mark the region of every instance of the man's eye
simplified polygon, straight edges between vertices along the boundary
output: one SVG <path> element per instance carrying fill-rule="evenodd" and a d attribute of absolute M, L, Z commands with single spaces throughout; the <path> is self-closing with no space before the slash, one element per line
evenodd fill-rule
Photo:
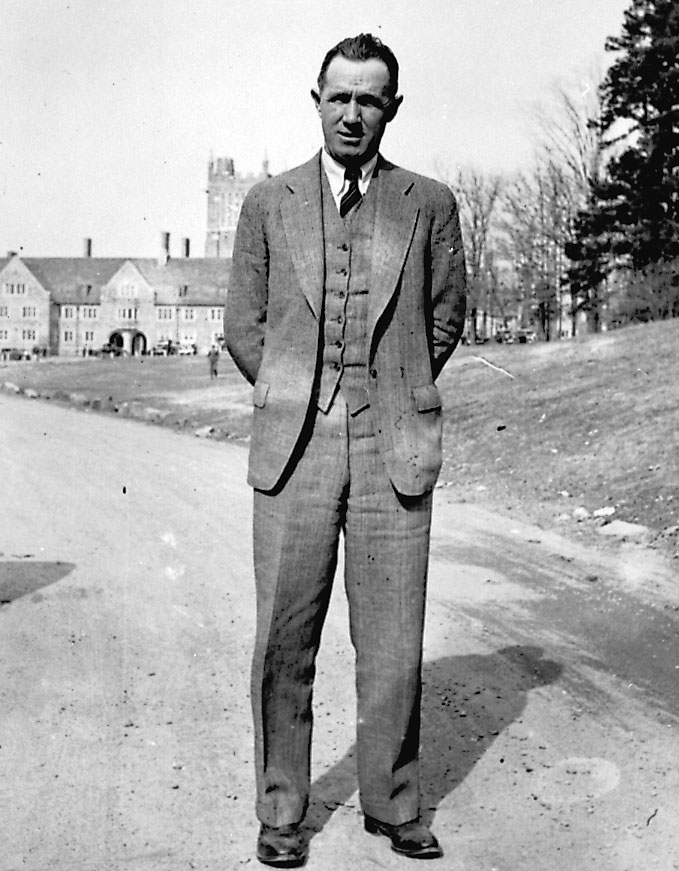
<path fill-rule="evenodd" d="M 371 108 L 382 109 L 383 105 L 379 99 L 372 97 L 366 97 L 362 98 L 359 98 L 358 102 L 361 107 L 367 107 Z"/>

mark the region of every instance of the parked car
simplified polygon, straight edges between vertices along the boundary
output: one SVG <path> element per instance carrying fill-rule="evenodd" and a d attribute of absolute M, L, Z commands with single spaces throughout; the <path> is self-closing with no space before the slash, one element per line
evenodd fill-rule
<path fill-rule="evenodd" d="M 30 360 L 31 356 L 30 352 L 24 349 L 19 349 L 13 348 L 5 352 L 3 348 L 3 353 L 6 353 L 6 358 L 13 361 Z"/>
<path fill-rule="evenodd" d="M 516 334 L 518 343 L 531 343 L 537 340 L 537 334 L 533 329 L 529 329 L 519 329 Z"/>
<path fill-rule="evenodd" d="M 510 344 L 514 343 L 514 336 L 510 329 L 503 328 L 502 329 L 498 329 L 495 335 L 495 341 L 499 343 Z"/>
<path fill-rule="evenodd" d="M 107 356 L 111 357 L 116 356 L 121 356 L 126 353 L 122 347 L 120 346 L 109 343 L 105 343 L 99 350 L 94 353 L 98 356 Z"/>
<path fill-rule="evenodd" d="M 158 342 L 154 345 L 150 353 L 155 356 L 171 356 L 177 354 L 177 345 L 172 342 L 173 341 L 169 339 Z"/>
<path fill-rule="evenodd" d="M 197 355 L 197 347 L 195 343 L 180 343 L 178 353 L 182 356 L 193 355 Z"/>

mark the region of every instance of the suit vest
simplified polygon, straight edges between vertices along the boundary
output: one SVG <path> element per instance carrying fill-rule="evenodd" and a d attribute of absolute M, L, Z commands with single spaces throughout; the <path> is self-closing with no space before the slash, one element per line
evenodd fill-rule
<path fill-rule="evenodd" d="M 351 414 L 355 415 L 369 405 L 367 383 L 368 343 L 367 330 L 368 298 L 375 213 L 377 178 L 373 179 L 363 200 L 344 220 L 340 216 L 324 171 L 322 171 L 322 206 L 325 247 L 325 273 L 323 319 L 323 345 L 317 404 L 321 411 L 327 413 L 339 388 Z"/>

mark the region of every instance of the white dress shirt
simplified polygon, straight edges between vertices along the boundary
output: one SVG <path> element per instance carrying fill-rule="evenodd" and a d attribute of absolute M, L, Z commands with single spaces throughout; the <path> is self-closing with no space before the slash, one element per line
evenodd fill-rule
<path fill-rule="evenodd" d="M 324 147 L 321 155 L 321 159 L 338 211 L 340 206 L 341 198 L 348 189 L 349 183 L 345 177 L 345 167 L 332 158 Z M 360 174 L 358 182 L 360 193 L 364 196 L 371 181 L 378 158 L 377 154 L 360 167 Z"/>

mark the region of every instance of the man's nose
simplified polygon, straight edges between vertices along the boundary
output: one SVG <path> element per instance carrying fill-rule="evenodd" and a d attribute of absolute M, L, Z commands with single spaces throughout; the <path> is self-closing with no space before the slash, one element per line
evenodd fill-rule
<path fill-rule="evenodd" d="M 346 123 L 353 124 L 359 122 L 361 118 L 361 113 L 359 103 L 354 99 L 353 99 L 346 103 L 345 108 L 344 119 Z"/>

